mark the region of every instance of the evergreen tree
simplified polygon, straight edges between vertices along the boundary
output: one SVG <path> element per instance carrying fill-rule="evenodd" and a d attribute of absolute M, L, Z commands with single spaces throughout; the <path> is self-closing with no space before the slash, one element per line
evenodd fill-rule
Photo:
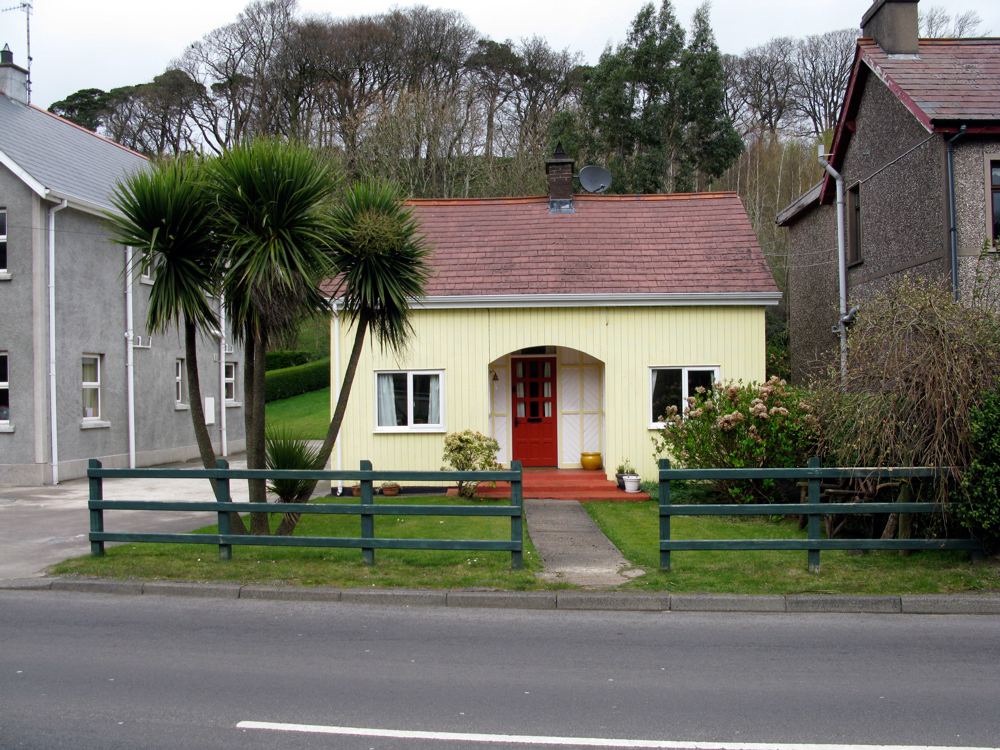
<path fill-rule="evenodd" d="M 659 12 L 651 2 L 642 8 L 633 21 L 627 39 L 614 50 L 606 49 L 597 66 L 587 69 L 581 95 L 585 150 L 605 162 L 615 178 L 616 191 L 650 193 L 688 191 L 696 188 L 699 175 L 717 177 L 739 156 L 743 144 L 725 114 L 723 62 L 709 24 L 707 3 L 696 12 L 691 43 L 685 47 L 685 32 L 676 19 L 670 0 L 663 0 Z"/>

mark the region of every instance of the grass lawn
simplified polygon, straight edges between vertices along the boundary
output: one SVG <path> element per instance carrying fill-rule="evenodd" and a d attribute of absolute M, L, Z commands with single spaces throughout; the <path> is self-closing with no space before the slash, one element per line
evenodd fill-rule
<path fill-rule="evenodd" d="M 693 551 L 671 552 L 671 572 L 659 571 L 658 510 L 656 502 L 632 503 L 596 502 L 583 504 L 590 516 L 633 565 L 647 569 L 647 573 L 624 586 L 633 589 L 746 594 L 785 594 L 808 593 L 870 594 L 1000 592 L 1000 559 L 971 564 L 965 552 L 916 552 L 906 558 L 893 551 L 878 551 L 855 557 L 844 551 L 824 551 L 821 555 L 821 574 L 810 574 L 807 569 L 807 551 Z M 763 517 L 675 517 L 670 524 L 672 539 L 804 538 L 794 519 L 773 522 Z"/>
<path fill-rule="evenodd" d="M 524 570 L 510 570 L 510 552 L 395 550 L 375 550 L 375 566 L 364 565 L 359 548 L 292 548 L 233 546 L 232 561 L 218 561 L 218 547 L 211 545 L 179 544 L 125 544 L 108 546 L 104 558 L 80 557 L 57 564 L 51 572 L 62 575 L 77 574 L 125 579 L 129 578 L 208 581 L 234 581 L 244 583 L 280 583 L 302 585 L 440 587 L 444 588 L 481 587 L 515 590 L 554 588 L 536 579 L 534 572 L 542 566 L 529 539 L 525 539 Z M 510 540 L 509 518 L 418 516 L 375 516 L 376 537 Z M 302 515 L 295 536 L 359 537 L 360 517 L 343 515 Z M 406 498 L 378 498 L 376 504 L 460 504 L 465 501 L 450 497 L 414 497 Z M 108 531 L 114 531 L 114 512 L 106 513 Z M 198 529 L 202 533 L 216 533 L 215 525 Z M 336 502 L 353 502 L 353 498 L 339 498 Z M 321 502 L 335 502 L 330 497 Z"/>
<path fill-rule="evenodd" d="M 303 439 L 324 440 L 330 421 L 330 387 L 289 398 L 266 403 L 266 424 L 271 425 L 279 424 L 285 427 L 295 436 Z"/>

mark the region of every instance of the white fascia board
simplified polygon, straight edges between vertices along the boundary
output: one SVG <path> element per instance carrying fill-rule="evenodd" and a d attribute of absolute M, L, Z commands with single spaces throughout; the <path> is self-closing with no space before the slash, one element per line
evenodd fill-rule
<path fill-rule="evenodd" d="M 106 206 L 84 199 L 67 194 L 63 194 L 50 190 L 45 197 L 51 200 L 59 201 L 66 200 L 69 206 L 79 211 L 101 217 L 105 217 L 107 213 L 119 214 L 119 212 L 111 206 Z"/>
<path fill-rule="evenodd" d="M 439 296 L 415 300 L 414 306 L 424 309 L 522 308 L 536 307 L 651 307 L 692 306 L 766 306 L 779 304 L 781 296 L 780 292 L 761 292 L 757 293 L 675 293 L 653 294 L 596 294 L 574 295 L 551 294 L 499 295 L 471 295 Z"/>
<path fill-rule="evenodd" d="M 35 193 L 42 198 L 46 198 L 49 192 L 47 188 L 35 179 L 4 152 L 0 149 L 0 163 L 9 170 L 19 179 L 23 182 Z"/>

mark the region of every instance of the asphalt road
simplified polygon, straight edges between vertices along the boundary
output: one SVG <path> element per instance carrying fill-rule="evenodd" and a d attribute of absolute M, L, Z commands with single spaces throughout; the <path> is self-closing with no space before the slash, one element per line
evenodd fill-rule
<path fill-rule="evenodd" d="M 617 613 L 397 607 L 152 596 L 133 597 L 59 592 L 0 591 L 0 748 L 204 749 L 209 748 L 465 749 L 538 747 L 538 741 L 501 742 L 494 737 L 457 739 L 446 733 L 543 736 L 559 747 L 647 747 L 635 741 L 717 742 L 728 750 L 759 742 L 776 749 L 791 744 L 954 746 L 1000 747 L 1000 623 L 995 617 L 689 613 Z M 262 729 L 243 721 L 366 729 L 368 736 Z M 634 741 L 629 744 L 599 743 L 602 738 Z M 595 738 L 588 744 L 560 738 Z M 404 733 L 390 738 L 382 730 Z"/>

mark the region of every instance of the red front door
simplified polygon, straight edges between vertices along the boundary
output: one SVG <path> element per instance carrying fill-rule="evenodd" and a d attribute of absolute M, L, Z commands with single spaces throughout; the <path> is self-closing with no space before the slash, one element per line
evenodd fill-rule
<path fill-rule="evenodd" d="M 526 467 L 553 467 L 558 465 L 556 406 L 556 358 L 551 358 L 512 359 L 513 448 L 512 457 Z"/>

